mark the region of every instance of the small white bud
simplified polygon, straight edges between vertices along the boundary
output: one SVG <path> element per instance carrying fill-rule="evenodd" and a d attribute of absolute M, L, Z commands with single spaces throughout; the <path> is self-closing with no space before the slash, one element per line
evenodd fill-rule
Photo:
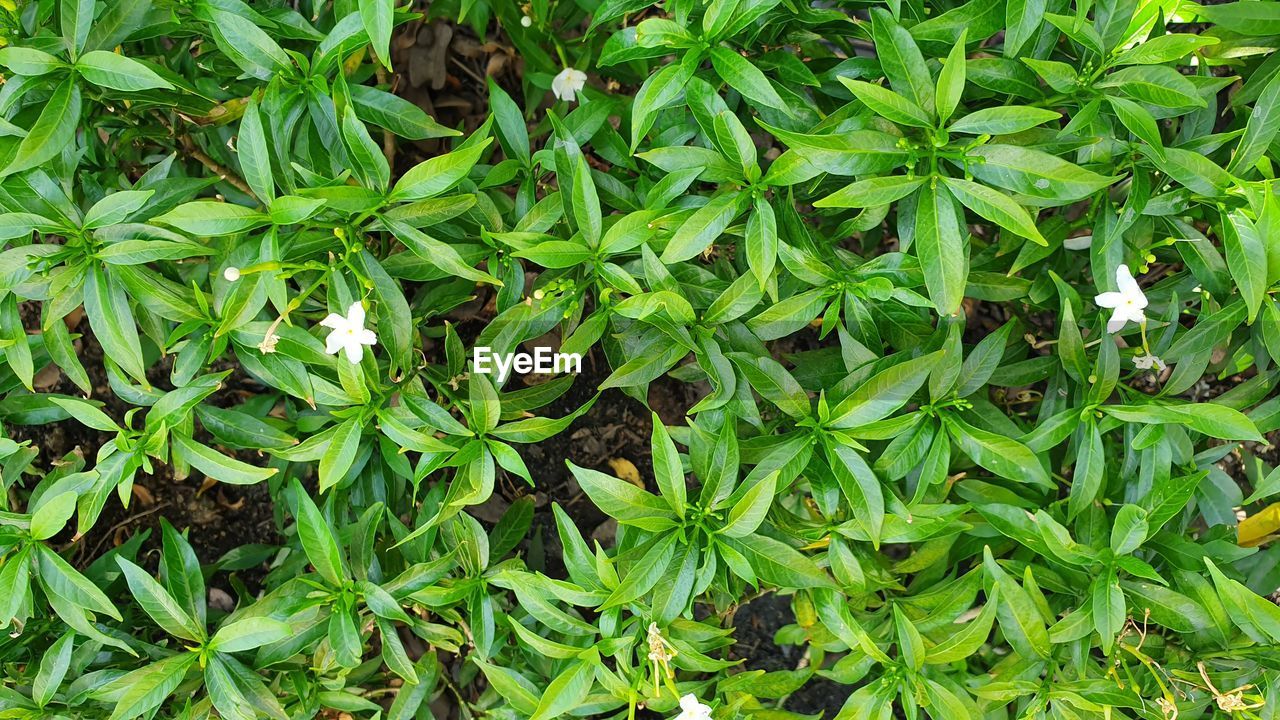
<path fill-rule="evenodd" d="M 523 15 L 520 22 L 523 27 L 527 28 L 531 27 L 532 23 L 532 18 L 527 15 Z"/>
<path fill-rule="evenodd" d="M 224 270 L 223 275 L 224 279 L 229 282 L 235 282 L 239 280 L 241 276 L 241 272 L 239 268 L 233 266 L 229 266 Z"/>

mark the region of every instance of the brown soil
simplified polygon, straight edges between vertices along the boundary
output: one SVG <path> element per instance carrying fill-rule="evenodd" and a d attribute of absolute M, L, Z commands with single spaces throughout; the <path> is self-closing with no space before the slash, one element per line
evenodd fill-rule
<path fill-rule="evenodd" d="M 156 474 L 137 473 L 128 508 L 124 507 L 113 492 L 92 530 L 73 542 L 70 528 L 56 539 L 74 566 L 84 569 L 105 551 L 120 545 L 138 533 L 150 532 L 143 544 L 137 562 L 151 568 L 160 547 L 160 517 L 167 519 L 178 531 L 188 531 L 188 539 L 201 562 L 209 565 L 233 548 L 252 543 L 276 544 L 281 540 L 275 526 L 270 495 L 265 485 L 247 486 L 216 485 L 206 491 L 201 490 L 203 478 L 198 472 L 180 482 L 173 479 L 168 467 L 155 462 Z M 44 425 L 6 425 L 9 434 L 16 442 L 29 441 L 41 451 L 33 466 L 45 471 L 70 453 L 82 456 L 88 469 L 94 467 L 99 449 L 114 437 L 69 419 Z M 113 394 L 107 381 L 102 349 L 93 335 L 85 318 L 74 331 L 84 335 L 76 343 L 79 357 L 94 387 L 90 399 L 105 403 L 104 411 L 119 422 L 131 406 Z M 238 370 L 208 402 L 224 406 L 235 393 L 252 390 L 252 380 Z M 163 358 L 148 371 L 149 380 L 158 388 L 169 390 L 170 358 Z M 61 373 L 50 386 L 40 391 L 83 397 L 83 392 Z M 251 582 L 263 573 L 250 570 L 242 574 Z M 239 459 L 251 462 L 261 462 L 242 452 Z"/>
<path fill-rule="evenodd" d="M 755 599 L 739 607 L 733 617 L 736 644 L 731 648 L 730 659 L 743 659 L 743 670 L 763 670 L 768 671 L 795 670 L 800 667 L 803 659 L 803 649 L 793 645 L 777 645 L 774 638 L 779 629 L 795 622 L 790 597 L 770 593 Z M 815 675 L 796 692 L 784 699 L 783 707 L 791 712 L 809 715 L 822 714 L 826 717 L 834 717 L 854 689 Z"/>

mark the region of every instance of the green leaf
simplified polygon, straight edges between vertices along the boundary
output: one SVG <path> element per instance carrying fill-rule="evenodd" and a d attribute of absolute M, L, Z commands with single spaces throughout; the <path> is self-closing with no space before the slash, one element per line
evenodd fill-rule
<path fill-rule="evenodd" d="M 684 221 L 672 236 L 661 256 L 662 263 L 672 264 L 689 260 L 710 248 L 714 242 L 737 217 L 741 209 L 741 202 L 744 195 L 737 191 L 727 191 L 714 196 L 705 204 Z"/>
<path fill-rule="evenodd" d="M 894 90 L 927 113 L 933 113 L 935 105 L 933 81 L 919 48 L 909 32 L 898 23 L 889 12 L 881 8 L 873 8 L 871 13 L 872 19 L 872 41 L 876 48 L 876 54 L 885 76 Z"/>
<path fill-rule="evenodd" d="M 154 190 L 143 190 L 139 191 L 123 191 L 110 194 L 98 201 L 86 212 L 83 224 L 84 229 L 93 229 L 117 224 L 123 222 L 129 217 L 144 207 L 154 194 Z"/>
<path fill-rule="evenodd" d="M 234 680 L 222 656 L 214 654 L 204 665 L 204 684 L 214 708 L 218 711 L 219 717 L 225 720 L 252 720 L 257 715 L 251 709 L 251 704 Z"/>
<path fill-rule="evenodd" d="M 39 578 L 47 592 L 54 594 L 79 608 L 112 617 L 118 621 L 122 619 L 114 604 L 110 602 L 100 589 L 68 564 L 62 557 L 44 545 L 35 545 L 39 569 Z"/>
<path fill-rule="evenodd" d="M 830 577 L 816 566 L 810 559 L 788 545 L 772 538 L 757 534 L 752 534 L 739 538 L 723 538 L 723 542 L 744 557 L 759 579 L 776 587 L 797 588 L 830 588 L 835 586 Z"/>
<path fill-rule="evenodd" d="M 524 166 L 529 164 L 531 154 L 529 141 L 528 128 L 521 110 L 501 86 L 491 77 L 488 82 L 490 97 L 490 105 L 498 131 L 498 138 L 506 156 L 514 158 Z"/>
<path fill-rule="evenodd" d="M 828 450 L 828 461 L 841 490 L 849 504 L 854 516 L 863 527 L 874 547 L 879 547 L 884 519 L 884 495 L 879 480 L 863 458 L 852 448 L 834 443 Z"/>
<path fill-rule="evenodd" d="M 206 589 L 200 564 L 190 544 L 173 527 L 167 520 L 161 519 L 163 549 L 159 573 L 161 581 L 188 615 L 193 619 L 198 627 L 204 627 L 206 616 Z"/>
<path fill-rule="evenodd" d="M 209 650 L 224 653 L 232 653 L 253 649 L 285 639 L 293 635 L 293 630 L 289 624 L 267 617 L 248 617 L 228 624 L 219 629 L 211 639 L 208 645 Z"/>
<path fill-rule="evenodd" d="M 815 207 L 862 208 L 889 205 L 909 195 L 922 185 L 929 178 L 905 176 L 888 176 L 871 178 L 849 184 L 840 190 L 814 202 Z"/>
<path fill-rule="evenodd" d="M 1262 441 L 1256 425 L 1247 416 L 1227 406 L 1209 402 L 1177 405 L 1104 405 L 1100 409 L 1123 422 L 1149 423 L 1173 423 L 1185 425 L 1191 429 L 1209 436 L 1226 440 L 1241 440 Z"/>
<path fill-rule="evenodd" d="M 43 541 L 52 537 L 62 530 L 66 523 L 75 512 L 78 496 L 75 492 L 69 491 L 60 493 L 51 499 L 41 498 L 41 502 L 32 514 L 30 522 L 30 533 L 33 540 Z"/>
<path fill-rule="evenodd" d="M 377 57 L 387 69 L 391 69 L 390 60 L 390 45 L 393 23 L 394 0 L 359 0 L 359 10 L 363 26 Z"/>
<path fill-rule="evenodd" d="M 1150 37 L 1121 52 L 1112 61 L 1113 66 L 1134 65 L 1161 65 L 1181 59 L 1203 47 L 1216 45 L 1220 42 L 1218 38 L 1206 35 L 1172 33 Z"/>
<path fill-rule="evenodd" d="M 733 50 L 723 47 L 715 47 L 710 50 L 710 59 L 717 74 L 732 88 L 750 100 L 790 114 L 790 109 L 773 87 L 765 75 L 756 66 Z"/>
<path fill-rule="evenodd" d="M 1101 640 L 1102 652 L 1109 654 L 1124 624 L 1126 616 L 1126 605 L 1124 596 L 1113 569 L 1109 568 L 1093 577 L 1090 588 L 1091 600 L 1090 608 L 1095 627 Z"/>
<path fill-rule="evenodd" d="M 580 706 L 589 693 L 594 683 L 595 663 L 588 660 L 579 660 L 571 664 L 548 684 L 530 720 L 551 720 L 565 714 L 569 711 Z"/>
<path fill-rule="evenodd" d="M 574 164 L 574 178 L 572 190 L 572 204 L 574 216 L 578 228 L 587 244 L 593 248 L 599 245 L 602 230 L 600 204 L 595 184 L 592 178 L 590 169 L 584 156 L 578 155 Z"/>
<path fill-rule="evenodd" d="M 882 370 L 860 385 L 833 408 L 827 425 L 832 428 L 845 429 L 867 425 L 885 418 L 904 405 L 921 387 L 942 357 L 940 351 L 931 354 L 907 360 Z"/>
<path fill-rule="evenodd" d="M 1018 441 L 973 426 L 954 415 L 945 415 L 944 419 L 949 431 L 957 446 L 979 465 L 1002 477 L 1021 482 L 1029 482 L 1045 486 L 1052 486 L 1048 476 L 1040 462 L 1033 453 Z"/>
<path fill-rule="evenodd" d="M 1003 51 L 1004 57 L 1015 58 L 1033 37 L 1044 21 L 1044 16 L 1048 3 L 1044 0 L 1009 0 L 1005 6 L 1006 22 Z"/>
<path fill-rule="evenodd" d="M 677 450 L 662 421 L 656 413 L 652 413 L 652 434 L 651 438 L 652 458 L 655 478 L 661 495 L 678 517 L 683 518 L 685 513 L 687 493 L 685 475 Z"/>
<path fill-rule="evenodd" d="M 925 276 L 925 282 L 931 300 L 940 315 L 947 316 L 957 313 L 962 302 L 969 273 L 968 254 L 960 220 L 951 195 L 944 185 L 932 181 L 917 192 L 913 246 Z"/>
<path fill-rule="evenodd" d="M 978 615 L 951 634 L 945 639 L 927 650 L 925 660 L 926 664 L 946 664 L 965 659 L 975 654 L 988 639 L 996 618 L 997 609 L 999 605 L 999 589 L 998 585 L 992 591 Z"/>
<path fill-rule="evenodd" d="M 155 222 L 171 226 L 192 235 L 202 237 L 213 237 L 240 234 L 269 223 L 269 217 L 250 208 L 225 202 L 209 201 L 195 201 L 180 205 L 166 213 L 155 218 Z"/>
<path fill-rule="evenodd" d="M 416 255 L 447 275 L 502 286 L 501 281 L 486 272 L 480 271 L 465 262 L 457 250 L 450 245 L 434 238 L 406 223 L 385 217 L 384 221 L 395 236 Z"/>
<path fill-rule="evenodd" d="M 367 85 L 350 85 L 348 89 L 358 118 L 363 121 L 381 127 L 409 140 L 421 140 L 457 136 L 461 134 L 436 122 L 423 109 L 399 96 Z"/>
<path fill-rule="evenodd" d="M 1134 102 L 1113 96 L 1106 96 L 1107 100 L 1124 126 L 1137 137 L 1147 143 L 1158 156 L 1164 157 L 1164 150 L 1159 129 L 1155 120 L 1146 109 Z"/>
<path fill-rule="evenodd" d="M 1069 494 L 1068 517 L 1074 518 L 1087 509 L 1095 500 L 1105 481 L 1105 472 L 1106 460 L 1101 436 L 1097 423 L 1090 420 L 1084 423 L 1077 450 L 1077 455 Z"/>
<path fill-rule="evenodd" d="M 464 179 L 491 143 L 493 138 L 485 139 L 462 149 L 426 160 L 410 169 L 397 181 L 388 197 L 388 202 L 403 202 L 435 197 L 443 193 Z"/>
<path fill-rule="evenodd" d="M 67 411 L 76 420 L 88 427 L 108 433 L 117 432 L 120 428 L 110 417 L 95 405 L 87 401 L 74 398 L 51 397 L 50 401 Z"/>
<path fill-rule="evenodd" d="M 1224 606 L 1232 622 L 1256 642 L 1264 644 L 1274 644 L 1280 642 L 1280 607 L 1266 598 L 1260 596 L 1242 584 L 1225 576 L 1210 558 L 1204 556 L 1203 560 L 1208 569 L 1218 596 Z"/>
<path fill-rule="evenodd" d="M 241 122 L 237 146 L 238 154 L 244 178 L 260 201 L 270 204 L 275 196 L 274 189 L 275 185 L 266 135 L 261 119 L 258 102 L 254 99 L 246 107 Z M 272 213 L 274 219 L 276 211 L 273 206 Z"/>
<path fill-rule="evenodd" d="M 956 120 L 947 129 L 952 133 L 1003 135 L 1018 133 L 1060 118 L 1060 113 L 1046 109 L 1022 106 L 1006 106 L 980 109 Z"/>
<path fill-rule="evenodd" d="M 633 601 L 647 593 L 654 588 L 667 572 L 675 553 L 679 536 L 674 533 L 667 533 L 655 537 L 649 546 L 629 569 L 622 580 L 600 607 L 601 610 L 617 607 Z"/>
<path fill-rule="evenodd" d="M 1158 106 L 1171 108 L 1204 107 L 1206 102 L 1198 94 L 1195 85 L 1175 69 L 1164 65 L 1126 67 L 1109 74 L 1095 85 L 1101 88 L 1114 88 L 1136 100 Z"/>
<path fill-rule="evenodd" d="M 204 628 L 200 626 L 184 611 L 176 600 L 157 582 L 141 568 L 124 558 L 117 556 L 116 561 L 123 573 L 133 595 L 142 609 L 166 632 L 177 637 L 197 643 L 203 642 L 205 635 Z"/>
<path fill-rule="evenodd" d="M 323 516 L 314 502 L 296 479 L 290 485 L 297 504 L 297 528 L 299 540 L 308 559 L 325 581 L 335 588 L 341 586 L 346 576 L 338 543 Z"/>
<path fill-rule="evenodd" d="M 1280 131 L 1280 73 L 1275 73 L 1264 87 L 1249 113 L 1244 133 L 1227 168 L 1228 171 L 1234 173 L 1247 170 L 1255 165 L 1264 155 Z"/>
<path fill-rule="evenodd" d="M 1083 199 L 1109 186 L 1114 179 L 1084 169 L 1072 163 L 1038 150 L 1013 145 L 988 144 L 970 150 L 970 156 L 978 159 L 968 166 L 974 176 L 985 183 L 1034 198 L 1039 205 L 1060 206 Z"/>
<path fill-rule="evenodd" d="M 353 173 L 364 187 L 384 193 L 390 181 L 390 169 L 388 161 L 378 144 L 373 140 L 363 122 L 358 119 L 353 107 L 347 106 L 343 111 L 341 127 L 343 138 L 351 161 Z"/>
<path fill-rule="evenodd" d="M 1266 246 L 1255 224 L 1238 211 L 1225 213 L 1222 224 L 1222 239 L 1225 247 L 1227 264 L 1232 277 L 1236 282 L 1247 308 L 1247 322 L 1253 324 L 1267 292 L 1268 259 Z"/>
<path fill-rule="evenodd" d="M 1041 245 L 1047 246 L 1048 242 L 1041 234 L 1033 218 L 1019 205 L 1005 194 L 982 185 L 958 178 L 943 177 L 943 181 L 951 192 L 961 203 L 980 216 L 1021 237 L 1029 238 Z"/>
<path fill-rule="evenodd" d="M 98 86 L 125 92 L 134 92 L 153 89 L 173 89 L 172 85 L 142 63 L 122 55 L 101 50 L 94 50 L 86 53 L 78 59 L 75 66 L 77 71 L 88 81 Z"/>
<path fill-rule="evenodd" d="M 781 364 L 769 357 L 757 357 L 736 353 L 727 353 L 730 359 L 740 371 L 751 387 L 764 398 L 778 406 L 780 410 L 791 417 L 800 418 L 809 415 L 811 403 L 805 390 Z"/>
<path fill-rule="evenodd" d="M 58 3 L 60 10 L 60 27 L 63 37 L 70 49 L 73 58 L 84 48 L 93 23 L 96 0 L 62 0 Z"/>
<path fill-rule="evenodd" d="M 109 720 L 125 720 L 150 714 L 156 709 L 177 689 L 189 669 L 200 657 L 195 653 L 184 652 L 160 660 L 133 671 L 122 678 L 120 682 L 125 689 L 118 699 Z"/>
<path fill-rule="evenodd" d="M 921 128 L 932 128 L 933 120 L 925 110 L 911 101 L 891 90 L 873 84 L 847 78 L 842 76 L 838 79 L 853 93 L 856 98 L 877 114 L 897 124 Z"/>
<path fill-rule="evenodd" d="M 1141 507 L 1131 504 L 1124 504 L 1118 512 L 1111 532 L 1110 545 L 1113 553 L 1117 555 L 1126 555 L 1131 553 L 1139 547 L 1148 537 L 1147 513 Z"/>
<path fill-rule="evenodd" d="M 81 90 L 72 78 L 68 78 L 57 86 L 41 111 L 40 115 L 19 145 L 8 165 L 0 173 L 1 177 L 24 171 L 44 164 L 57 156 L 73 144 L 81 113 Z"/>
<path fill-rule="evenodd" d="M 1047 629 L 1029 593 L 1004 571 L 995 560 L 988 546 L 984 550 L 984 568 L 994 584 L 1000 600 L 997 612 L 997 618 L 1003 633 L 1014 649 L 1029 656 L 1049 657 L 1051 648 Z"/>
<path fill-rule="evenodd" d="M 67 631 L 51 646 L 42 655 L 37 675 L 32 684 L 32 697 L 39 706 L 43 708 L 52 700 L 67 673 L 74 648 L 75 632 Z"/>
<path fill-rule="evenodd" d="M 569 462 L 568 467 L 584 492 L 599 509 L 624 524 L 642 525 L 655 519 L 671 521 L 672 513 L 667 503 L 650 493 L 626 481 L 592 470 L 579 467 Z"/>
<path fill-rule="evenodd" d="M 107 273 L 96 263 L 91 263 L 86 274 L 84 290 L 84 307 L 95 336 L 101 344 L 109 357 L 131 376 L 147 386 L 147 382 L 140 340 L 126 294 L 112 273 Z"/>
<path fill-rule="evenodd" d="M 354 418 L 337 425 L 325 451 L 320 459 L 319 470 L 319 489 L 321 493 L 336 485 L 344 479 L 354 463 L 358 452 L 363 431 L 361 425 Z"/>
<path fill-rule="evenodd" d="M 531 716 L 537 711 L 539 700 L 537 687 L 521 673 L 508 667 L 476 661 L 490 686 L 517 711 L 525 715 Z"/>
<path fill-rule="evenodd" d="M 963 30 L 945 61 L 944 66 L 938 77 L 936 99 L 938 119 L 940 123 L 945 123 L 951 117 L 958 105 L 965 85 L 965 44 L 968 30 Z"/>
<path fill-rule="evenodd" d="M 181 453 L 183 459 L 207 476 L 224 483 L 239 485 L 252 485 L 264 481 L 278 473 L 279 469 L 258 467 L 224 455 L 176 431 L 170 436 L 175 449 Z"/>
<path fill-rule="evenodd" d="M 1225 29 L 1248 36 L 1266 36 L 1280 34 L 1280 8 L 1268 2 L 1239 1 L 1216 5 L 1204 4 L 1191 6 L 1196 14 Z"/>
<path fill-rule="evenodd" d="M 235 13 L 213 8 L 210 20 L 206 25 L 221 50 L 246 74 L 264 81 L 269 81 L 276 75 L 286 75 L 292 72 L 293 66 L 288 55 L 270 36 L 251 21 Z"/>
<path fill-rule="evenodd" d="M 720 532 L 729 537 L 741 538 L 754 532 L 766 516 L 774 498 L 777 473 L 775 472 L 749 486 L 731 506 L 725 524 Z"/>
<path fill-rule="evenodd" d="M 44 75 L 64 67 L 65 63 L 53 55 L 38 49 L 10 45 L 0 49 L 0 64 L 8 68 L 17 75 L 33 77 Z"/>

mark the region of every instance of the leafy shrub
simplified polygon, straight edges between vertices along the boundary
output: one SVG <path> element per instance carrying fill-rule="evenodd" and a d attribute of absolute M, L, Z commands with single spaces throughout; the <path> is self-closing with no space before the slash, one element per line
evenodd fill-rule
<path fill-rule="evenodd" d="M 244 4 L 238 0 L 3 0 L 0 104 L 0 315 L 3 511 L 0 515 L 0 716 L 15 718 L 599 717 L 782 718 L 818 711 L 845 718 L 1272 718 L 1280 707 L 1280 611 L 1269 596 L 1280 585 L 1277 454 L 1263 436 L 1279 428 L 1280 203 L 1272 186 L 1280 127 L 1280 4 L 1254 0 L 1206 6 L 1164 1 L 967 0 L 874 3 L 737 0 L 437 1 L 423 11 L 381 0 Z M 404 64 L 425 31 L 445 50 L 427 70 L 484 98 L 481 118 L 439 122 L 405 96 Z M 583 375 L 495 377 L 469 365 L 475 347 L 505 355 L 535 345 L 584 356 Z M 645 440 L 629 457 L 582 451 L 602 431 Z M 187 506 L 222 498 L 213 522 L 192 522 Z M 468 59 L 494 54 L 474 73 L 448 38 L 472 38 Z"/>

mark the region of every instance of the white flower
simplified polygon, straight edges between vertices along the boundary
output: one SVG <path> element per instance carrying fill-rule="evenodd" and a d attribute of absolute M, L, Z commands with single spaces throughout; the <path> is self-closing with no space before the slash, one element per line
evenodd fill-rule
<path fill-rule="evenodd" d="M 1139 356 L 1134 356 L 1133 361 L 1136 368 L 1146 370 L 1153 369 L 1158 372 L 1162 372 L 1167 367 L 1165 362 L 1158 357 L 1150 354 Z"/>
<path fill-rule="evenodd" d="M 376 344 L 377 340 L 375 333 L 364 327 L 366 313 L 361 303 L 357 300 L 349 308 L 346 317 L 333 312 L 322 320 L 320 325 L 332 329 L 326 340 L 326 353 L 335 354 L 344 349 L 346 357 L 353 364 L 360 362 L 363 352 L 363 346 Z"/>
<path fill-rule="evenodd" d="M 711 712 L 711 708 L 703 704 L 692 694 L 687 694 L 680 699 L 681 712 L 674 720 L 709 720 Z"/>
<path fill-rule="evenodd" d="M 566 66 L 552 81 L 552 90 L 557 99 L 568 101 L 575 100 L 577 92 L 583 90 L 588 76 L 583 72 Z"/>
<path fill-rule="evenodd" d="M 522 16 L 520 23 L 521 23 L 522 27 L 528 28 L 532 26 L 532 18 L 527 15 Z"/>
<path fill-rule="evenodd" d="M 241 272 L 239 268 L 233 266 L 229 266 L 224 269 L 223 276 L 226 281 L 231 282 L 235 282 L 239 280 L 241 276 Z"/>
<path fill-rule="evenodd" d="M 1127 266 L 1122 264 L 1116 269 L 1116 281 L 1119 291 L 1105 292 L 1096 296 L 1094 301 L 1099 307 L 1112 309 L 1113 313 L 1107 324 L 1107 332 L 1114 333 L 1123 328 L 1127 321 L 1131 321 L 1141 325 L 1145 324 L 1144 308 L 1148 305 L 1147 299 Z"/>

